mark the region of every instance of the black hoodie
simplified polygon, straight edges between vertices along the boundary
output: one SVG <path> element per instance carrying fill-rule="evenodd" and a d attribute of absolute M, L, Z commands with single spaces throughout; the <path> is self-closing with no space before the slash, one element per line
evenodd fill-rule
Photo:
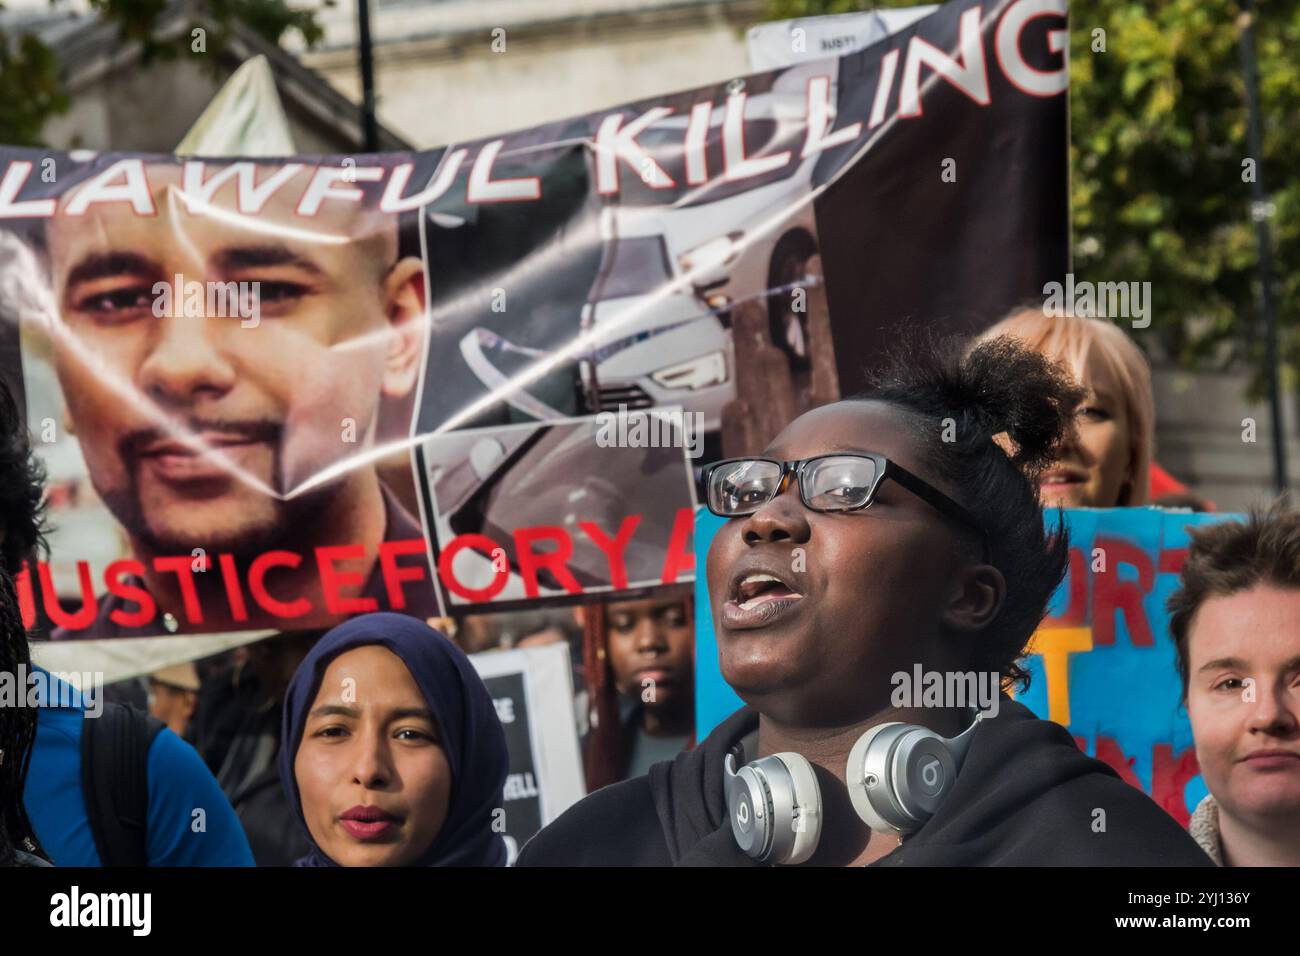
<path fill-rule="evenodd" d="M 1106 765 L 1081 753 L 1063 727 L 1035 717 L 1027 708 L 1003 696 L 997 718 L 985 718 L 977 729 L 953 790 L 929 822 L 873 866 L 975 866 L 998 865 L 1133 866 L 1214 866 L 1176 821 Z M 519 855 L 517 866 L 758 866 L 739 849 L 732 835 L 725 804 L 723 762 L 728 751 L 758 729 L 758 713 L 744 707 L 718 726 L 699 747 L 652 767 L 648 775 L 605 787 L 579 802 L 532 838 Z"/>

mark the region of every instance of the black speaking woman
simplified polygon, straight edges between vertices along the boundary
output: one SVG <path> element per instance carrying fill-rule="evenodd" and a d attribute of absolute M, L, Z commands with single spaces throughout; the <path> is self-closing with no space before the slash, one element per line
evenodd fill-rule
<path fill-rule="evenodd" d="M 995 673 L 1005 688 L 1027 679 L 1018 662 L 1065 570 L 1068 544 L 1063 526 L 1046 532 L 1035 479 L 1070 426 L 1079 394 L 1061 368 L 1006 339 L 985 343 L 963 357 L 958 347 L 919 340 L 899 351 L 865 395 L 812 410 L 789 424 L 757 459 L 719 463 L 707 475 L 709 508 L 729 518 L 711 543 L 706 570 L 723 677 L 748 705 L 719 725 L 696 749 L 653 767 L 648 775 L 600 790 L 572 808 L 525 846 L 517 865 L 752 865 L 757 861 L 739 845 L 737 823 L 750 825 L 749 809 L 729 802 L 733 769 L 783 752 L 804 761 L 816 783 L 792 829 L 816 820 L 814 851 L 785 856 L 785 861 L 825 865 L 1206 865 L 1209 861 L 1173 819 L 1102 763 L 1081 754 L 1064 728 L 1036 717 L 1005 695 L 976 722 L 958 700 L 896 706 L 894 675 L 916 669 L 941 675 Z M 850 754 L 866 732 L 897 720 L 949 739 L 965 733 L 963 753 L 936 808 L 907 825 L 870 827 L 851 794 L 880 782 L 850 766 Z M 764 822 L 781 813 L 780 786 L 772 782 L 772 803 L 752 802 Z"/>

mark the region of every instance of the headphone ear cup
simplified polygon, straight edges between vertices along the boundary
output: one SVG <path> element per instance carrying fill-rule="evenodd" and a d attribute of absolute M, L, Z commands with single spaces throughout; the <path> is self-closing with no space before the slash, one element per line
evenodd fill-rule
<path fill-rule="evenodd" d="M 820 840 L 821 818 L 820 789 L 810 763 L 799 754 L 787 752 L 766 757 L 748 764 L 736 771 L 734 755 L 726 758 L 726 791 L 728 812 L 733 833 L 741 849 L 750 857 L 764 863 L 795 864 L 804 862 L 812 856 Z"/>
<path fill-rule="evenodd" d="M 893 759 L 892 794 L 898 806 L 911 822 L 908 830 L 918 829 L 933 816 L 955 783 L 958 765 L 950 748 L 950 741 L 924 728 L 914 726 L 910 732 L 902 736 L 897 743 Z"/>
<path fill-rule="evenodd" d="M 792 865 L 806 862 L 815 852 L 819 844 L 822 821 L 820 788 L 810 762 L 800 754 L 788 752 L 772 755 L 786 767 L 792 785 L 793 801 L 790 814 L 783 819 L 779 814 L 774 818 L 773 824 L 786 829 L 790 836 L 789 846 L 780 857 L 775 857 L 774 862 Z M 778 831 L 773 850 L 786 842 Z"/>
<path fill-rule="evenodd" d="M 888 758 L 892 743 L 899 735 L 894 729 L 906 726 L 898 721 L 875 726 L 864 733 L 853 746 L 847 761 L 846 775 L 847 787 L 855 812 L 873 831 L 892 834 L 900 831 L 895 822 L 899 820 L 899 813 L 892 801 Z M 872 759 L 868 768 L 868 756 Z M 889 736 L 881 739 L 887 731 Z"/>
<path fill-rule="evenodd" d="M 770 793 L 764 775 L 756 772 L 753 766 L 747 765 L 736 771 L 734 755 L 728 754 L 725 763 L 726 777 L 725 781 L 727 809 L 734 838 L 742 851 L 752 858 L 762 861 L 770 855 L 771 835 Z"/>
<path fill-rule="evenodd" d="M 917 830 L 930 819 L 955 782 L 958 764 L 948 741 L 924 727 L 894 722 L 876 726 L 862 735 L 851 750 L 846 772 L 850 797 L 857 813 L 874 831 L 891 833 L 908 833 Z"/>

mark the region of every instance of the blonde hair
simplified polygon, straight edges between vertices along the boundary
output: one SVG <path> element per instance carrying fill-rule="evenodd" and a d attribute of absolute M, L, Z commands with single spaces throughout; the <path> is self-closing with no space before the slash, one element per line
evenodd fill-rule
<path fill-rule="evenodd" d="M 1082 381 L 1089 358 L 1096 353 L 1119 384 L 1129 427 L 1133 480 L 1118 506 L 1144 505 L 1148 499 L 1150 470 L 1154 448 L 1155 411 L 1150 368 L 1146 358 L 1120 328 L 1107 321 L 1070 315 L 1049 318 L 1040 308 L 1028 307 L 1015 310 L 978 337 L 980 342 L 1002 335 L 1009 335 L 1047 356 L 1062 362 Z"/>

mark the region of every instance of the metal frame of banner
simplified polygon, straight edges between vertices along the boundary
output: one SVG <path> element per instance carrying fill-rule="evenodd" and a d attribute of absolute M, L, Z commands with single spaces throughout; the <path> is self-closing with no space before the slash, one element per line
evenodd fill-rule
<path fill-rule="evenodd" d="M 1241 28 L 1239 40 L 1248 122 L 1247 131 L 1248 152 L 1256 159 L 1256 170 L 1251 185 L 1250 215 L 1255 224 L 1258 252 L 1258 265 L 1260 288 L 1260 306 L 1265 322 L 1265 345 L 1272 433 L 1275 490 L 1280 495 L 1287 495 L 1289 483 L 1279 373 L 1277 320 L 1273 292 L 1273 272 L 1271 238 L 1269 223 L 1271 212 L 1264 184 L 1262 135 L 1260 126 L 1258 76 L 1254 37 L 1255 5 L 1253 0 L 1245 0 L 1238 23 Z"/>

